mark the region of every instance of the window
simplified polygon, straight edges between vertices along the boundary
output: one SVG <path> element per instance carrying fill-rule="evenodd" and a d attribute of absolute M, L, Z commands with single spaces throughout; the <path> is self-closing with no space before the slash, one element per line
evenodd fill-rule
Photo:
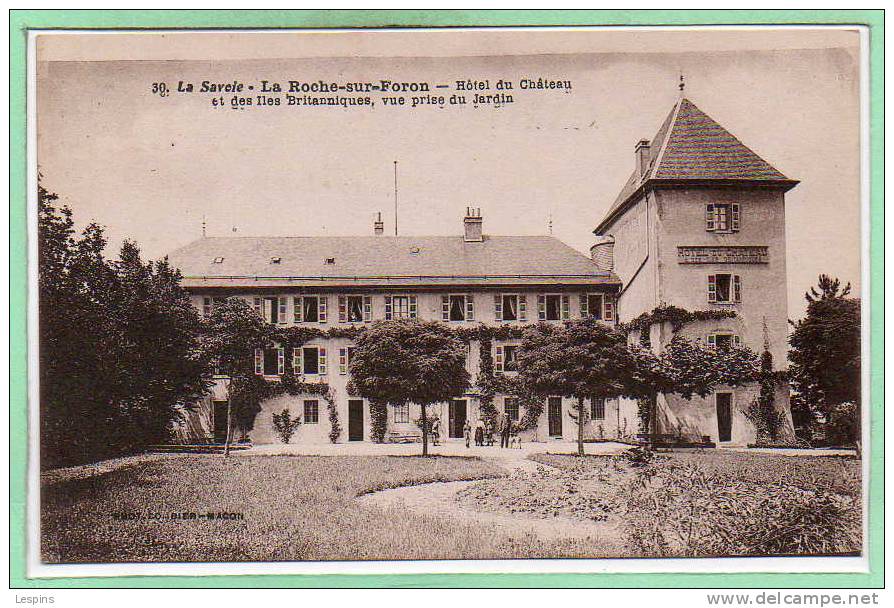
<path fill-rule="evenodd" d="M 463 295 L 442 295 L 442 321 L 474 321 L 474 300 L 471 294 Z"/>
<path fill-rule="evenodd" d="M 517 359 L 518 345 L 503 345 L 503 371 L 508 372 L 514 372 L 518 371 L 517 364 Z"/>
<path fill-rule="evenodd" d="M 222 264 L 224 261 L 224 257 L 216 257 L 213 259 L 213 263 L 216 264 Z"/>
<path fill-rule="evenodd" d="M 417 296 L 413 295 L 401 295 L 395 296 L 385 295 L 385 319 L 388 320 L 406 318 L 417 318 Z"/>
<path fill-rule="evenodd" d="M 514 295 L 504 294 L 502 297 L 502 318 L 506 321 L 514 321 L 519 319 L 518 311 L 518 296 Z"/>
<path fill-rule="evenodd" d="M 740 230 L 740 208 L 739 204 L 731 203 L 733 204 L 710 204 L 706 205 L 706 231 L 723 233 L 736 232 Z"/>
<path fill-rule="evenodd" d="M 452 295 L 450 298 L 450 321 L 465 321 L 465 296 L 459 295 Z"/>
<path fill-rule="evenodd" d="M 212 297 L 203 297 L 203 316 L 210 317 L 216 307 L 222 304 L 227 302 L 227 297 L 216 296 Z"/>
<path fill-rule="evenodd" d="M 591 409 L 590 414 L 592 419 L 597 420 L 605 420 L 605 398 L 597 398 L 593 397 L 595 398 L 591 398 Z"/>
<path fill-rule="evenodd" d="M 282 323 L 286 323 L 286 318 L 287 298 L 283 297 L 256 297 L 254 300 L 254 310 L 267 322 L 273 324 Z"/>
<path fill-rule="evenodd" d="M 347 296 L 348 316 L 348 322 L 363 322 L 363 300 L 362 296 Z"/>
<path fill-rule="evenodd" d="M 599 320 L 603 319 L 603 294 L 584 294 L 580 296 L 581 314 L 582 318 L 591 318 Z"/>
<path fill-rule="evenodd" d="M 403 404 L 395 404 L 393 407 L 393 411 L 394 423 L 409 423 L 409 404 L 405 403 Z"/>
<path fill-rule="evenodd" d="M 708 301 L 712 303 L 732 303 L 741 301 L 741 281 L 739 275 L 725 274 L 708 275 Z"/>
<path fill-rule="evenodd" d="M 283 374 L 284 356 L 284 352 L 282 348 L 266 348 L 264 349 L 256 349 L 255 354 L 255 373 L 259 375 L 270 376 L 275 376 Z"/>
<path fill-rule="evenodd" d="M 740 337 L 731 333 L 714 333 L 707 336 L 708 346 L 719 349 L 727 349 L 733 346 L 740 346 Z"/>
<path fill-rule="evenodd" d="M 517 398 L 513 397 L 504 397 L 504 412 L 510 421 L 519 421 L 519 407 Z"/>
<path fill-rule="evenodd" d="M 318 400 L 304 400 L 304 424 L 319 424 L 319 404 Z"/>
<path fill-rule="evenodd" d="M 309 296 L 302 298 L 302 308 L 303 320 L 306 322 L 319 322 L 319 302 L 318 298 Z"/>
<path fill-rule="evenodd" d="M 372 317 L 371 296 L 338 296 L 339 322 L 349 322 L 353 323 L 358 322 L 370 322 Z"/>
<path fill-rule="evenodd" d="M 570 300 L 569 295 L 549 294 L 538 296 L 538 314 L 539 320 L 566 320 L 570 318 Z"/>

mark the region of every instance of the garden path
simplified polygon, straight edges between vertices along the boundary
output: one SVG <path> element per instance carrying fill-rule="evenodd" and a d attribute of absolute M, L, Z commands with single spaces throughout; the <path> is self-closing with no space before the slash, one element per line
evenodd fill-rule
<path fill-rule="evenodd" d="M 460 481 L 456 482 L 437 482 L 413 486 L 390 489 L 367 494 L 357 498 L 364 504 L 385 510 L 409 510 L 423 515 L 441 518 L 451 518 L 462 524 L 476 524 L 494 531 L 501 531 L 513 536 L 520 534 L 530 534 L 545 540 L 562 540 L 585 541 L 606 546 L 613 545 L 620 535 L 616 525 L 610 522 L 584 521 L 567 517 L 558 516 L 547 518 L 525 513 L 502 513 L 471 508 L 458 501 L 456 496 L 459 491 L 479 481 Z M 500 450 L 501 457 L 488 458 L 506 470 L 510 477 L 530 475 L 539 469 L 553 472 L 553 468 L 528 459 L 526 455 L 516 450 Z M 508 452 L 515 452 L 518 456 L 509 456 Z"/>

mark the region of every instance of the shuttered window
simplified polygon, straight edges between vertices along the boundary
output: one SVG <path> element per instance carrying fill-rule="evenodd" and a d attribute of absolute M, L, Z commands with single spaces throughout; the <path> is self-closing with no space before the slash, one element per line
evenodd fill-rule
<path fill-rule="evenodd" d="M 741 278 L 739 275 L 725 274 L 712 274 L 708 276 L 707 290 L 708 300 L 711 303 L 732 303 L 741 302 L 742 291 L 741 284 Z"/>

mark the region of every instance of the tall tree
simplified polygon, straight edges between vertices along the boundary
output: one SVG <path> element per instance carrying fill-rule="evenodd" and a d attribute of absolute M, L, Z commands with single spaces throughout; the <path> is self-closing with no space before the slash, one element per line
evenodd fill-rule
<path fill-rule="evenodd" d="M 860 360 L 861 338 L 860 299 L 850 297 L 850 283 L 842 288 L 839 280 L 820 274 L 817 287 L 812 287 L 805 295 L 808 304 L 805 318 L 792 323 L 793 329 L 789 339 L 790 380 L 795 393 L 792 405 L 796 428 L 809 437 L 818 419 L 829 421 L 839 404 L 854 403 L 858 412 L 861 404 Z"/>
<path fill-rule="evenodd" d="M 357 336 L 350 364 L 351 382 L 350 391 L 369 400 L 398 405 L 413 403 L 420 404 L 423 435 L 423 455 L 428 455 L 429 422 L 427 412 L 428 406 L 461 396 L 470 383 L 470 376 L 466 368 L 467 346 L 451 329 L 438 322 L 403 319 L 401 320 L 376 322 Z"/>
<path fill-rule="evenodd" d="M 198 347 L 198 315 L 179 283 L 180 277 L 166 262 L 142 263 L 137 246 L 126 242 L 117 261 L 108 261 L 104 256 L 106 241 L 102 227 L 92 223 L 77 235 L 71 210 L 57 207 L 58 197 L 40 186 L 38 194 L 38 248 L 41 444 L 42 466 L 86 462 L 141 449 L 150 444 L 165 441 L 177 406 L 189 402 L 204 391 L 207 366 Z"/>
<path fill-rule="evenodd" d="M 628 351 L 624 334 L 598 321 L 587 319 L 556 325 L 540 323 L 525 330 L 518 355 L 519 378 L 525 387 L 538 396 L 558 395 L 576 400 L 571 416 L 576 420 L 578 432 L 578 455 L 584 455 L 584 429 L 588 416 L 584 400 L 596 398 L 613 398 L 629 394 L 634 382 L 634 367 Z"/>

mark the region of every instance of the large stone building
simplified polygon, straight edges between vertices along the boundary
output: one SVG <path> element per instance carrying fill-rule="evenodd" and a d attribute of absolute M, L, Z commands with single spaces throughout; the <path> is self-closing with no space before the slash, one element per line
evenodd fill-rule
<path fill-rule="evenodd" d="M 552 237 L 490 236 L 483 233 L 481 213 L 468 208 L 462 237 L 385 236 L 381 221 L 374 222 L 374 235 L 361 237 L 203 238 L 171 254 L 171 262 L 180 269 L 196 306 L 208 314 L 219 297 L 242 297 L 270 323 L 314 327 L 362 326 L 377 320 L 420 318 L 462 327 L 553 322 L 591 316 L 610 324 L 633 319 L 663 303 L 691 310 L 732 310 L 736 317 L 688 324 L 680 332 L 714 347 L 733 342 L 760 351 L 767 345 L 778 367 L 786 361 L 787 328 L 784 194 L 798 183 L 784 176 L 682 96 L 652 139 L 636 144 L 633 172 L 595 232 L 598 238 L 588 258 Z M 256 351 L 256 372 L 274 381 L 283 373 L 287 356 L 304 380 L 330 385 L 337 417 L 346 430 L 340 441 L 370 440 L 370 405 L 346 392 L 352 343 L 349 338 L 318 338 L 289 354 L 280 347 Z M 707 398 L 658 397 L 658 433 L 691 440 L 743 446 L 755 440 L 755 430 L 743 412 L 757 398 L 758 386 L 720 387 Z M 293 442 L 329 442 L 330 423 L 323 401 L 314 394 L 270 398 L 245 436 L 254 443 L 276 442 L 271 415 L 286 408 L 303 418 Z M 640 429 L 636 402 L 623 400 L 591 401 L 586 437 L 632 439 Z M 183 441 L 220 440 L 223 430 L 227 379 L 221 376 L 202 406 L 178 428 Z M 550 396 L 531 435 L 543 440 L 578 436 L 568 400 Z M 465 396 L 434 408 L 448 436 L 461 437 L 463 424 L 480 418 L 479 393 L 473 386 Z M 417 433 L 418 407 L 389 408 L 388 431 L 392 436 Z M 516 341 L 495 341 L 492 354 L 498 373 L 513 374 Z M 648 336 L 633 336 L 660 353 L 674 335 L 669 323 L 653 325 Z M 523 415 L 512 396 L 497 395 L 494 406 L 516 420 Z M 479 371 L 479 344 L 470 344 L 467 366 L 473 379 Z M 777 406 L 788 414 L 788 391 L 779 388 Z"/>
<path fill-rule="evenodd" d="M 634 170 L 595 232 L 598 238 L 593 256 L 602 269 L 615 272 L 623 284 L 618 297 L 619 321 L 629 321 L 663 303 L 691 310 L 732 310 L 736 318 L 687 324 L 680 333 L 716 346 L 730 341 L 760 352 L 767 345 L 777 367 L 785 365 L 787 354 L 787 304 L 784 194 L 798 183 L 779 172 L 689 101 L 681 96 L 652 140 L 641 140 L 635 145 Z M 706 399 L 663 396 L 659 399 L 658 433 L 696 439 L 707 437 L 719 444 L 746 444 L 754 440 L 756 431 L 743 412 L 757 397 L 756 385 L 737 388 L 720 387 Z M 646 341 L 658 352 L 673 338 L 670 324 L 654 324 Z M 788 391 L 779 387 L 776 407 L 789 414 Z M 622 410 L 636 408 L 634 403 L 621 403 Z"/>
<path fill-rule="evenodd" d="M 481 212 L 469 208 L 463 222 L 463 234 L 452 237 L 430 236 L 385 236 L 381 221 L 374 222 L 374 235 L 353 237 L 202 238 L 170 254 L 170 261 L 184 274 L 183 285 L 191 292 L 194 304 L 207 315 L 218 298 L 242 297 L 270 323 L 321 328 L 363 326 L 378 320 L 409 318 L 441 321 L 455 327 L 474 327 L 481 324 L 517 326 L 542 321 L 556 323 L 589 315 L 610 324 L 616 323 L 615 296 L 621 284 L 610 270 L 600 270 L 591 259 L 549 236 L 492 236 L 483 234 Z M 331 389 L 340 426 L 345 429 L 339 441 L 370 440 L 370 404 L 347 394 L 352 340 L 328 337 L 312 340 L 292 354 L 279 347 L 256 351 L 256 372 L 275 382 L 284 372 L 287 356 L 305 381 L 327 383 Z M 292 442 L 328 443 L 330 426 L 326 403 L 317 395 L 284 395 L 266 401 L 246 436 L 253 444 L 276 443 L 271 416 L 286 408 L 303 419 Z M 220 376 L 209 398 L 178 429 L 183 441 L 221 440 L 225 425 L 227 378 Z M 479 417 L 479 393 L 474 386 L 461 398 L 431 409 L 442 422 L 442 435 L 461 437 L 465 420 L 475 423 Z M 543 439 L 577 437 L 568 399 L 548 398 L 537 427 L 528 434 Z M 636 419 L 621 420 L 616 401 L 591 403 L 593 418 L 586 432 L 594 437 L 636 432 Z M 388 437 L 418 434 L 419 409 L 412 406 L 388 410 Z M 516 340 L 493 341 L 492 354 L 496 373 L 514 374 Z M 517 421 L 524 413 L 510 395 L 497 395 L 493 405 Z M 478 375 L 480 344 L 470 343 L 467 366 L 473 380 Z"/>

